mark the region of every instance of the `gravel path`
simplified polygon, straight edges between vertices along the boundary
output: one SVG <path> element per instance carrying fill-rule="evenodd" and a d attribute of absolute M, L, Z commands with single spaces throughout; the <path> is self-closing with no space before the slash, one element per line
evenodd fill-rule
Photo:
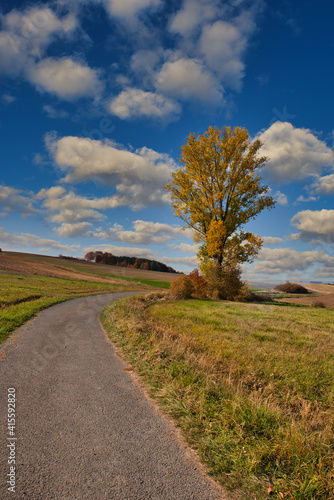
<path fill-rule="evenodd" d="M 0 488 L 0 500 L 10 498 L 34 500 L 64 499 L 122 500 L 139 499 L 143 500 L 156 499 L 176 500 L 191 499 L 205 500 L 227 498 L 203 473 L 193 454 L 180 443 L 174 430 L 147 399 L 124 369 L 124 364 L 115 354 L 98 321 L 99 311 L 109 302 L 136 293 L 126 292 L 81 298 L 62 303 L 43 311 L 34 319 L 16 331 L 0 348 L 1 411 Z M 16 425 L 14 439 L 8 439 L 7 418 L 8 388 L 16 389 Z M 9 457 L 15 459 L 15 493 L 9 492 L 10 470 Z"/>

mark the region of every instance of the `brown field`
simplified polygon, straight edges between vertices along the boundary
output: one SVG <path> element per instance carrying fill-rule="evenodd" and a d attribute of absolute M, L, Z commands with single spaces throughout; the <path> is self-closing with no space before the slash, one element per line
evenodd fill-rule
<path fill-rule="evenodd" d="M 334 285 L 329 285 L 309 283 L 302 283 L 309 291 L 314 292 L 310 295 L 301 296 L 294 298 L 289 298 L 279 299 L 283 302 L 287 302 L 296 304 L 301 305 L 305 305 L 312 306 L 319 302 L 323 303 L 327 308 L 334 308 Z"/>
<path fill-rule="evenodd" d="M 157 281 L 161 281 L 170 282 L 177 278 L 177 274 L 126 268 L 101 264 L 92 263 L 79 260 L 73 260 L 60 257 L 53 257 L 43 255 L 4 251 L 0 253 L 0 274 L 4 272 L 7 273 L 30 274 L 73 279 L 84 279 L 88 281 L 104 281 L 112 282 L 112 277 L 146 279 Z"/>

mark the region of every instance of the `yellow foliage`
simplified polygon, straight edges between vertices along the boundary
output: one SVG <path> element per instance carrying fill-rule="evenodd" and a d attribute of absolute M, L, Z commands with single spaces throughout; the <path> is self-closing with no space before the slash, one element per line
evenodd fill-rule
<path fill-rule="evenodd" d="M 226 263 L 230 265 L 250 261 L 255 257 L 262 244 L 261 237 L 242 231 L 243 226 L 263 210 L 272 208 L 276 202 L 268 194 L 269 188 L 261 183 L 260 169 L 264 167 L 268 159 L 258 154 L 262 144 L 259 139 L 250 142 L 248 131 L 244 128 L 227 126 L 222 128 L 210 127 L 204 134 L 197 137 L 191 132 L 186 143 L 181 149 L 182 153 L 180 161 L 184 166 L 172 173 L 172 179 L 165 187 L 170 193 L 174 213 L 185 222 L 185 227 L 191 227 L 194 232 L 194 242 L 203 244 L 199 256 L 204 263 L 213 259 L 218 264 Z"/>

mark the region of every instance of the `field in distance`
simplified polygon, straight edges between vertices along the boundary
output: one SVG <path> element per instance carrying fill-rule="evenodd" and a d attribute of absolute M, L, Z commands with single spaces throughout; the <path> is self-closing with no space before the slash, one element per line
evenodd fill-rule
<path fill-rule="evenodd" d="M 73 298 L 87 295 L 126 291 L 149 290 L 169 287 L 168 277 L 162 281 L 166 273 L 156 273 L 152 271 L 145 271 L 117 268 L 108 270 L 111 266 L 89 263 L 61 258 L 14 252 L 0 252 L 0 342 L 4 341 L 14 330 L 33 317 L 41 310 L 54 304 Z M 173 274 L 174 278 L 178 275 Z"/>

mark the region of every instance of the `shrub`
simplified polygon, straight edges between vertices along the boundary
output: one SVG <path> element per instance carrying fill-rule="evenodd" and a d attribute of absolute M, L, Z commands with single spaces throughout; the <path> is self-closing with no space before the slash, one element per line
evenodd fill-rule
<path fill-rule="evenodd" d="M 194 288 L 193 282 L 189 276 L 184 275 L 171 282 L 171 292 L 174 297 L 178 299 L 187 299 L 191 298 Z"/>
<path fill-rule="evenodd" d="M 278 285 L 273 289 L 275 290 L 287 293 L 289 293 L 308 294 L 309 292 L 305 287 L 297 283 L 291 283 L 287 281 L 284 284 Z"/>
<path fill-rule="evenodd" d="M 312 306 L 315 307 L 322 308 L 326 308 L 326 305 L 321 301 L 317 301 L 313 303 Z"/>
<path fill-rule="evenodd" d="M 204 277 L 199 273 L 198 269 L 194 269 L 189 275 L 188 278 L 190 279 L 193 286 L 192 296 L 199 299 L 203 299 L 207 298 L 208 290 L 208 284 Z"/>
<path fill-rule="evenodd" d="M 212 267 L 207 270 L 208 291 L 211 298 L 223 300 L 235 300 L 240 293 L 244 285 L 241 279 L 241 269 L 237 266 L 221 266 L 217 265 Z"/>

